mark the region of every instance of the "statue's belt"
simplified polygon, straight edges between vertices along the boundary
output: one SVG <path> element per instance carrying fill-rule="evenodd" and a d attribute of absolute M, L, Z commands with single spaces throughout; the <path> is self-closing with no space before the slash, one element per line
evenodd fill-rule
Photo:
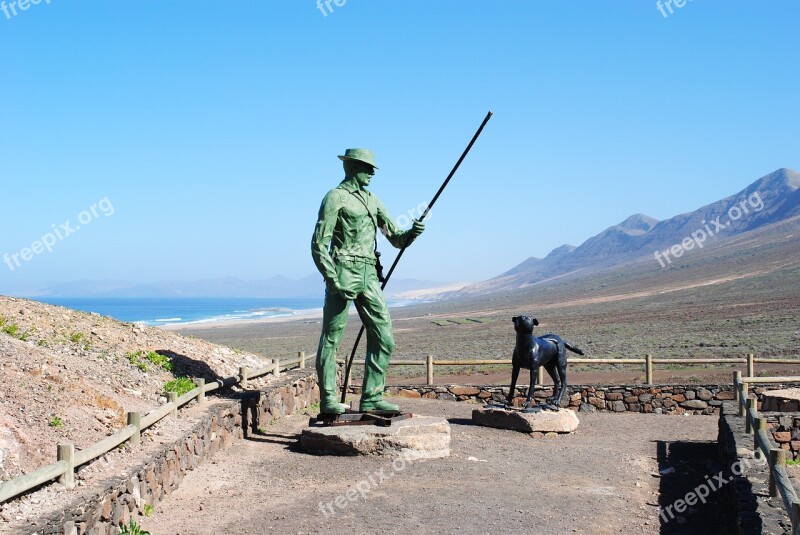
<path fill-rule="evenodd" d="M 352 255 L 344 255 L 340 254 L 335 256 L 335 261 L 338 263 L 343 262 L 360 263 L 372 265 L 376 265 L 376 260 L 373 256 L 372 258 Z"/>

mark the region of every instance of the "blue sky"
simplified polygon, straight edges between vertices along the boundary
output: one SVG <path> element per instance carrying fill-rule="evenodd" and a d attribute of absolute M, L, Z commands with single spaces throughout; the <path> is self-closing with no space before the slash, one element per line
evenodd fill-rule
<path fill-rule="evenodd" d="M 185 280 L 231 276 L 256 279 L 281 274 L 295 279 L 315 272 L 308 248 L 320 200 L 343 176 L 337 155 L 351 145 L 375 149 L 380 169 L 371 186 L 396 218 L 432 197 L 488 110 L 496 114 L 432 213 L 424 236 L 405 254 L 396 277 L 473 282 L 494 276 L 531 256 L 542 256 L 563 243 L 577 244 L 638 211 L 662 219 L 724 197 L 782 166 L 800 170 L 800 27 L 800 2 L 790 1 L 693 0 L 664 17 L 652 1 L 348 1 L 324 15 L 313 0 L 207 2 L 203 0 L 137 1 L 42 0 L 24 10 L 0 11 L 0 226 L 0 255 L 18 253 L 68 220 L 74 228 L 82 211 L 87 224 L 12 269 L 0 263 L 0 292 L 22 292 L 55 283 L 82 279 Z M 114 214 L 89 209 L 103 198 Z"/>

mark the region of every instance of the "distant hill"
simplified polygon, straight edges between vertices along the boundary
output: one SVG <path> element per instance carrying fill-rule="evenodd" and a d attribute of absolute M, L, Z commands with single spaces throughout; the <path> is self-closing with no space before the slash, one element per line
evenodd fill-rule
<path fill-rule="evenodd" d="M 29 292 L 26 297 L 46 298 L 52 297 L 135 298 L 173 298 L 214 297 L 223 298 L 242 297 L 265 298 L 317 298 L 324 294 L 324 285 L 321 275 L 313 274 L 300 279 L 291 279 L 281 276 L 277 276 L 263 280 L 245 280 L 234 277 L 194 281 L 164 281 L 147 284 L 143 284 L 126 281 L 104 281 L 88 280 L 65 283 L 43 288 L 35 292 Z M 409 279 L 392 279 L 391 284 L 387 291 L 388 298 L 403 293 L 442 287 L 447 283 Z"/>
<path fill-rule="evenodd" d="M 530 258 L 497 277 L 465 288 L 446 297 L 489 293 L 516 289 L 579 273 L 583 275 L 642 259 L 648 256 L 666 268 L 676 259 L 674 252 L 681 256 L 690 250 L 710 247 L 748 232 L 800 215 L 800 172 L 783 168 L 759 179 L 743 190 L 693 211 L 660 221 L 643 214 L 634 214 L 617 225 L 608 228 L 577 247 L 564 245 L 553 250 L 544 258 Z M 655 255 L 656 250 L 661 253 L 658 260 Z M 675 252 L 670 250 L 677 245 Z"/>

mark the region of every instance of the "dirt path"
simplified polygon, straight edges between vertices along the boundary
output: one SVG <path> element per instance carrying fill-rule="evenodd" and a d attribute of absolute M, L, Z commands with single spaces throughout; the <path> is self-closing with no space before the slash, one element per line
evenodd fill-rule
<path fill-rule="evenodd" d="M 663 479 L 658 477 L 660 452 L 674 443 L 706 443 L 716 440 L 717 419 L 703 416 L 681 417 L 628 414 L 580 414 L 581 428 L 569 437 L 533 439 L 521 433 L 471 426 L 470 417 L 474 404 L 421 400 L 402 400 L 403 407 L 419 414 L 447 417 L 451 421 L 452 445 L 450 458 L 405 464 L 380 457 L 328 457 L 307 455 L 296 450 L 297 435 L 307 423 L 307 417 L 295 415 L 268 427 L 264 435 L 236 443 L 207 464 L 188 475 L 179 489 L 160 504 L 152 517 L 143 519 L 141 525 L 155 535 L 176 534 L 292 533 L 512 533 L 560 534 L 663 533 L 657 513 Z M 347 491 L 357 487 L 366 491 L 364 500 L 353 489 L 348 500 Z"/>

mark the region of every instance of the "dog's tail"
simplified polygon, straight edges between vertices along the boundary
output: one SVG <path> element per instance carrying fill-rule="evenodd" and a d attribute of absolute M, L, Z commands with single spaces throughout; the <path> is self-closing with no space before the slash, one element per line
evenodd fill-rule
<path fill-rule="evenodd" d="M 566 348 L 571 351 L 579 355 L 585 355 L 585 353 L 579 348 L 570 344 L 571 343 L 565 342 L 564 343 Z"/>

